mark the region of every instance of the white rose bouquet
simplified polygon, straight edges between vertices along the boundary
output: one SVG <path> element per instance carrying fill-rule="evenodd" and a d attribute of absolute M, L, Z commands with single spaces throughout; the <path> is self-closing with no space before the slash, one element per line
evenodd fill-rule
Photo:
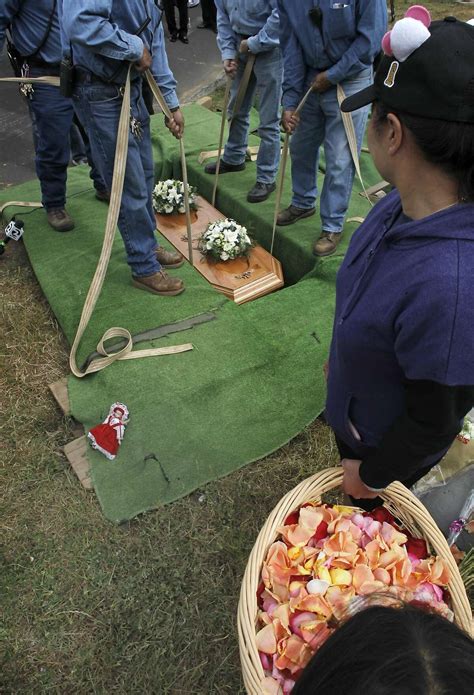
<path fill-rule="evenodd" d="M 201 253 L 212 258 L 217 261 L 223 261 L 232 260 L 239 257 L 247 255 L 253 245 L 252 241 L 248 235 L 246 228 L 240 225 L 233 219 L 226 218 L 209 224 L 207 228 L 198 240 L 198 247 Z"/>
<path fill-rule="evenodd" d="M 182 181 L 169 179 L 164 181 L 159 181 L 156 185 L 153 191 L 153 205 L 155 212 L 162 214 L 173 214 L 185 212 L 184 199 L 184 185 Z M 196 199 L 196 188 L 188 184 L 188 191 L 190 210 L 197 210 Z"/>

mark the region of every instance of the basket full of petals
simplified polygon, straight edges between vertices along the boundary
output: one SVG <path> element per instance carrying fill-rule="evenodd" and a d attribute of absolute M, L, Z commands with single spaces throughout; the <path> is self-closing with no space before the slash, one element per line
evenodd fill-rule
<path fill-rule="evenodd" d="M 259 535 L 249 558 L 242 584 L 238 612 L 239 645 L 244 682 L 248 695 L 289 695 L 300 674 L 315 652 L 336 629 L 341 621 L 356 610 L 367 597 L 377 595 L 415 604 L 428 604 L 429 608 L 454 621 L 467 632 L 471 632 L 471 612 L 465 589 L 455 561 L 444 537 L 427 511 L 415 496 L 400 483 L 392 483 L 381 495 L 385 505 L 369 513 L 354 507 L 322 504 L 321 495 L 342 483 L 343 468 L 329 468 L 309 478 L 285 495 L 269 516 Z"/>

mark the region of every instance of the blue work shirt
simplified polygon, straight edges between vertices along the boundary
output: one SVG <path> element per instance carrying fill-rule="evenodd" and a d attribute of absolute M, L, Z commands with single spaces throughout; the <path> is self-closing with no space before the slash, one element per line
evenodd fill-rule
<path fill-rule="evenodd" d="M 249 50 L 254 54 L 271 50 L 279 46 L 279 19 L 277 5 L 277 0 L 215 0 L 217 11 L 217 26 L 218 32 L 217 41 L 223 60 L 233 59 L 237 56 L 242 34 L 249 37 L 248 42 Z"/>
<path fill-rule="evenodd" d="M 305 84 L 310 72 L 313 76 L 318 72 L 327 71 L 327 78 L 333 85 L 371 66 L 375 57 L 381 51 L 381 42 L 387 26 L 386 0 L 317 0 L 278 0 L 278 7 L 280 18 L 280 40 L 284 62 L 283 107 L 288 110 L 295 109 L 303 96 Z M 318 7 L 321 12 L 321 27 L 315 26 L 308 13 Z"/>
<path fill-rule="evenodd" d="M 88 70 L 98 77 L 107 81 L 113 77 L 114 82 L 120 83 L 125 80 L 129 62 L 135 63 L 141 59 L 145 45 L 149 50 L 153 59 L 151 71 L 169 107 L 174 108 L 180 105 L 176 93 L 176 82 L 168 64 L 164 41 L 164 35 L 161 19 L 161 12 L 152 0 L 65 0 L 61 0 L 62 35 L 64 52 L 72 55 L 74 65 Z M 137 32 L 149 17 L 149 23 L 138 37 Z M 138 74 L 132 70 L 132 79 Z"/>
<path fill-rule="evenodd" d="M 58 8 L 54 9 L 54 0 L 0 0 L 0 54 L 5 42 L 6 31 L 11 25 L 12 40 L 15 48 L 21 56 L 28 56 L 32 55 L 48 63 L 59 64 L 62 56 L 61 49 L 61 42 L 58 15 Z M 48 34 L 49 19 L 52 15 L 51 29 Z M 47 34 L 47 38 L 39 53 L 37 50 L 43 42 Z"/>

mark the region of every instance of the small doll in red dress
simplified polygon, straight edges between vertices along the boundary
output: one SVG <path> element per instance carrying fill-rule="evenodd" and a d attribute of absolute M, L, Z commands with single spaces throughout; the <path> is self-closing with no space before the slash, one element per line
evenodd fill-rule
<path fill-rule="evenodd" d="M 92 447 L 105 455 L 110 460 L 114 459 L 123 438 L 125 427 L 128 422 L 129 412 L 127 406 L 119 402 L 115 402 L 110 408 L 107 418 L 100 424 L 90 430 L 88 436 Z"/>

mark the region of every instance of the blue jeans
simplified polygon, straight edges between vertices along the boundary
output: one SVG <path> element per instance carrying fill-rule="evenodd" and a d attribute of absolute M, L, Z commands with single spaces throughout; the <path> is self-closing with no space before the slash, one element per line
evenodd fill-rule
<path fill-rule="evenodd" d="M 311 93 L 301 112 L 301 119 L 290 142 L 290 149 L 292 165 L 292 186 L 293 190 L 292 205 L 304 209 L 314 208 L 318 192 L 316 178 L 319 156 L 319 148 L 324 144 L 326 171 L 320 198 L 320 213 L 323 231 L 341 233 L 349 203 L 355 170 L 345 132 L 337 99 L 336 86 L 321 94 Z M 372 69 L 367 69 L 340 83 L 347 97 L 372 83 Z M 358 149 L 360 150 L 368 115 L 368 107 L 352 112 L 352 116 Z M 312 80 L 312 76 L 305 87 L 306 92 Z"/>
<path fill-rule="evenodd" d="M 140 79 L 132 83 L 131 94 L 131 102 L 132 114 L 141 124 L 143 136 L 140 141 L 130 132 L 124 184 L 118 226 L 125 245 L 127 260 L 133 275 L 138 277 L 150 275 L 159 271 L 161 267 L 156 258 L 157 241 L 155 237 L 156 224 L 152 203 L 152 192 L 154 184 L 154 171 L 150 133 L 150 118 L 142 97 Z M 89 138 L 92 156 L 94 162 L 109 191 L 112 187 L 113 169 L 119 119 L 122 102 L 120 88 L 116 85 L 94 82 L 84 82 L 76 84 L 73 95 L 74 106 Z"/>
<path fill-rule="evenodd" d="M 257 159 L 257 181 L 268 184 L 274 182 L 278 170 L 280 155 L 280 111 L 282 76 L 282 63 L 279 47 L 257 55 L 253 70 L 241 108 L 230 125 L 229 136 L 222 159 L 229 164 L 239 164 L 244 163 L 248 141 L 250 120 L 249 116 L 256 91 L 258 96 L 258 106 L 260 119 L 258 134 L 261 140 Z M 230 119 L 241 79 L 249 54 L 239 54 L 237 74 L 232 84 L 228 115 Z"/>
<path fill-rule="evenodd" d="M 35 162 L 37 175 L 40 182 L 42 194 L 42 203 L 46 210 L 65 207 L 67 172 L 70 157 L 69 134 L 74 113 L 72 100 L 61 96 L 59 88 L 55 86 L 35 84 L 32 98 L 27 100 L 33 127 L 33 136 L 35 148 Z M 47 68 L 30 68 L 30 77 L 37 77 L 51 75 L 51 70 Z"/>
<path fill-rule="evenodd" d="M 102 193 L 107 192 L 107 188 L 99 172 L 95 166 L 92 156 L 88 136 L 76 113 L 75 114 L 70 133 L 70 142 L 71 156 L 72 160 L 79 159 L 87 160 L 90 170 L 90 177 L 94 184 L 95 191 Z"/>

